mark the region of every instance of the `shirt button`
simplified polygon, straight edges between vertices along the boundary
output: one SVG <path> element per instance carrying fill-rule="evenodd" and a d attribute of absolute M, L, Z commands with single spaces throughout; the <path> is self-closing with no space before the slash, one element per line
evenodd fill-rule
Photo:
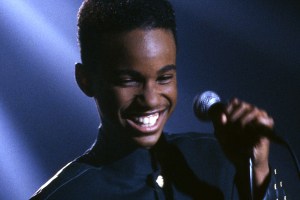
<path fill-rule="evenodd" d="M 164 181 L 163 176 L 159 175 L 156 180 L 156 182 L 160 188 L 163 188 L 164 185 Z"/>

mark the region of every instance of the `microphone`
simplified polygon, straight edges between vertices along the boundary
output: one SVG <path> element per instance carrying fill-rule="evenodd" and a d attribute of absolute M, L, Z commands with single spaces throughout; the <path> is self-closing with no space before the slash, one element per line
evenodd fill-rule
<path fill-rule="evenodd" d="M 211 91 L 206 91 L 204 92 L 199 94 L 194 97 L 193 105 L 193 109 L 196 116 L 196 117 L 202 121 L 210 121 L 215 119 L 220 116 L 220 115 L 224 110 L 225 104 L 222 103 L 220 98 L 215 92 Z M 260 134 L 265 136 L 267 137 L 272 141 L 276 143 L 286 147 L 289 152 L 291 156 L 297 171 L 299 178 L 300 176 L 300 165 L 296 155 L 292 148 L 287 140 L 281 137 L 274 131 L 264 127 L 260 127 L 261 132 Z"/>
<path fill-rule="evenodd" d="M 196 116 L 199 120 L 204 121 L 214 121 L 215 119 L 219 119 L 220 115 L 224 110 L 225 104 L 222 103 L 220 98 L 215 92 L 211 91 L 206 91 L 202 93 L 195 96 L 193 104 L 193 109 Z M 259 130 L 259 134 L 267 137 L 271 140 L 277 143 L 282 144 L 286 144 L 285 140 L 279 136 L 272 130 L 263 126 L 260 126 L 256 128 L 260 129 Z"/>
<path fill-rule="evenodd" d="M 208 121 L 212 120 L 216 117 L 222 112 L 224 108 L 224 104 L 222 102 L 221 104 L 221 99 L 215 92 L 211 91 L 206 91 L 202 93 L 195 96 L 193 103 L 193 110 L 196 116 L 196 117 L 202 121 Z"/>

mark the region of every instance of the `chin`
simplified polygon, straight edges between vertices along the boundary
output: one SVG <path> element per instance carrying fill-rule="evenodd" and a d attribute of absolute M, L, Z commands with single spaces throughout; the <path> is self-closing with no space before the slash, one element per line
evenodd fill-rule
<path fill-rule="evenodd" d="M 156 135 L 147 136 L 137 137 L 133 138 L 134 142 L 139 146 L 147 149 L 153 148 L 151 147 L 155 146 L 159 139 L 161 134 L 154 134 Z"/>

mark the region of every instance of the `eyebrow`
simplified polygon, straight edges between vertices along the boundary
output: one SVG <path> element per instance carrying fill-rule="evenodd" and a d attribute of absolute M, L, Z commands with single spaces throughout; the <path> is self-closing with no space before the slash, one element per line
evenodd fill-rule
<path fill-rule="evenodd" d="M 142 75 L 138 72 L 134 70 L 122 69 L 117 69 L 119 70 L 115 70 L 112 72 L 118 75 L 128 75 L 137 77 L 141 77 Z M 175 72 L 176 70 L 176 66 L 172 64 L 173 65 L 167 65 L 163 67 L 157 71 L 157 74 L 161 74 L 166 72 L 174 70 Z"/>
<path fill-rule="evenodd" d="M 161 74 L 166 72 L 174 70 L 175 72 L 176 70 L 176 66 L 174 65 L 167 65 L 165 66 L 160 69 L 159 70 L 157 73 L 157 74 Z"/>

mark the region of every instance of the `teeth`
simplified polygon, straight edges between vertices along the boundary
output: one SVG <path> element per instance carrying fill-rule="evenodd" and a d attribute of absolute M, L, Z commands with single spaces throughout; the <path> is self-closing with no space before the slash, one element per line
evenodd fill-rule
<path fill-rule="evenodd" d="M 140 117 L 136 117 L 135 116 L 134 121 L 144 126 L 151 126 L 155 125 L 156 122 L 159 117 L 159 113 L 155 113 L 155 114 L 147 116 Z"/>

